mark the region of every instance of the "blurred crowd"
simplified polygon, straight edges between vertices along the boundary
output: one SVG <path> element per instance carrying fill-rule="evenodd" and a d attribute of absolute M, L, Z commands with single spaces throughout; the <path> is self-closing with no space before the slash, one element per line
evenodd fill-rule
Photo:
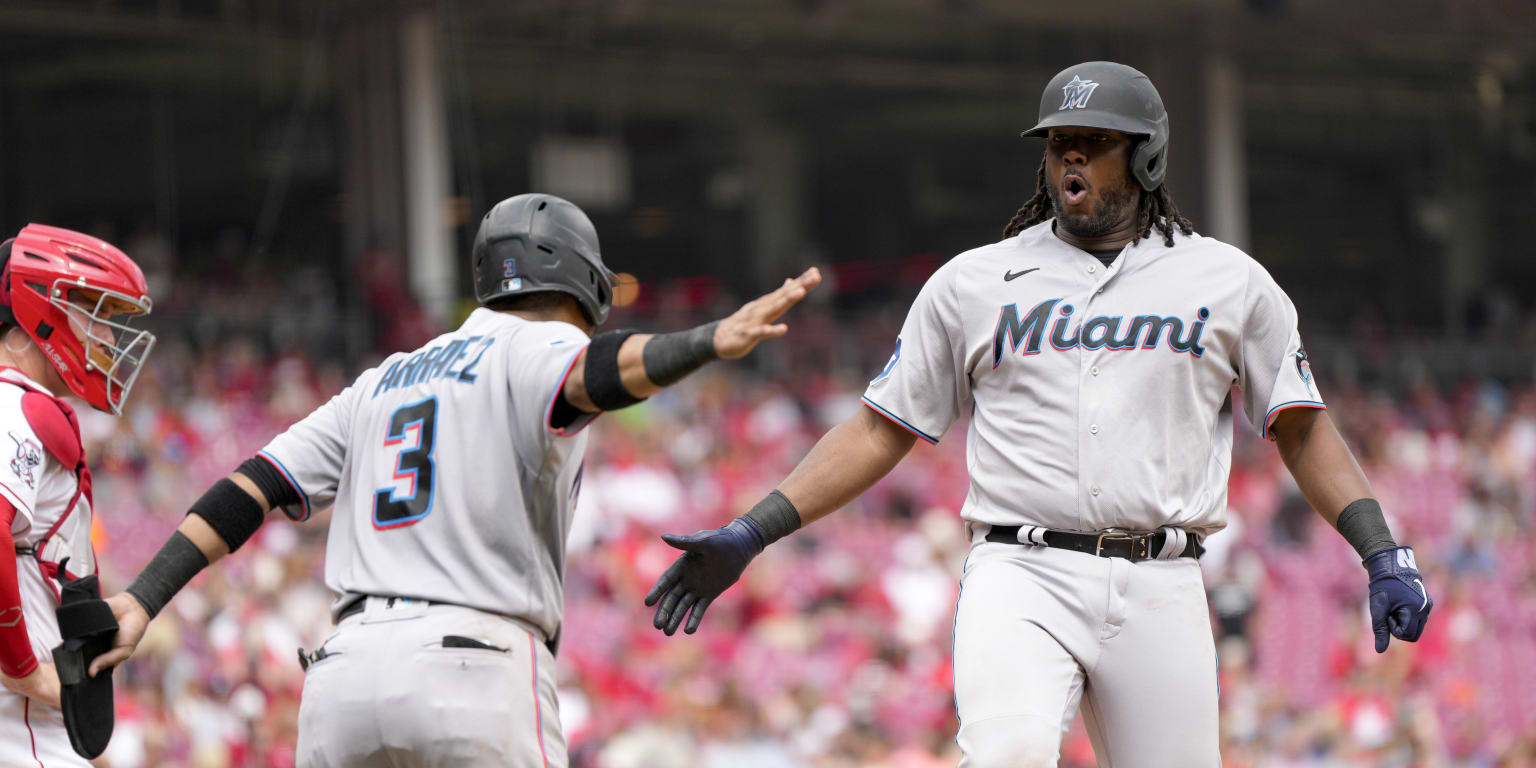
<path fill-rule="evenodd" d="M 713 605 L 698 635 L 668 638 L 653 629 L 641 597 L 674 556 L 656 534 L 713 527 L 738 514 L 778 482 L 824 430 L 854 411 L 869 371 L 822 366 L 833 322 L 810 311 L 799 324 L 796 356 L 764 348 L 750 365 L 716 365 L 674 389 L 595 423 L 570 548 L 559 672 L 561 717 L 574 765 L 608 768 L 769 768 L 866 766 L 936 768 L 957 763 L 950 654 L 952 615 L 967 540 L 958 513 L 967 485 L 962 424 L 935 447 L 920 443 L 895 472 L 850 506 L 767 550 L 738 585 Z M 1448 388 L 1424 383 L 1401 391 L 1329 380 L 1319 365 L 1322 391 L 1403 541 L 1414 545 L 1437 606 L 1423 641 L 1374 654 L 1365 609 L 1365 578 L 1355 553 L 1306 506 L 1273 449 L 1238 417 L 1228 529 L 1211 537 L 1203 560 L 1220 656 L 1224 765 L 1237 767 L 1430 766 L 1536 766 L 1536 411 L 1536 389 L 1473 379 Z M 294 649 L 323 642 L 330 628 L 322 569 L 327 513 L 299 525 L 275 516 L 245 548 L 195 580 L 153 625 L 137 657 L 118 671 L 118 730 L 104 762 L 113 768 L 291 766 L 302 677 Z M 198 494 L 285 427 L 343 387 L 350 372 L 312 352 L 273 356 L 254 343 L 169 339 L 157 350 L 122 419 L 91 413 L 82 422 L 96 479 L 98 549 L 108 589 L 121 588 L 148 560 Z M 1063 743 L 1063 767 L 1093 766 L 1092 748 L 1079 721 Z M 886 344 L 897 321 L 873 313 L 860 329 Z"/>

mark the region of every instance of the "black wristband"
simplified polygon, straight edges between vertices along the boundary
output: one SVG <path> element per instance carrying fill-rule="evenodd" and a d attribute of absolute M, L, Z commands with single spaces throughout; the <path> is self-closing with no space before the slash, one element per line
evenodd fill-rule
<path fill-rule="evenodd" d="M 1339 515 L 1336 527 L 1340 534 L 1352 545 L 1363 560 L 1377 552 L 1397 546 L 1386 523 L 1382 510 L 1376 499 L 1364 498 L 1350 503 Z"/>
<path fill-rule="evenodd" d="M 151 561 L 125 591 L 134 597 L 145 609 L 151 619 L 157 616 L 167 602 L 199 572 L 209 564 L 208 559 L 191 540 L 178 530 L 174 532 Z"/>
<path fill-rule="evenodd" d="M 253 456 L 242 463 L 236 471 L 244 475 L 252 481 L 262 493 L 266 500 L 269 508 L 280 508 L 300 504 L 301 500 L 298 493 L 295 489 L 272 463 L 258 456 Z"/>
<path fill-rule="evenodd" d="M 196 501 L 188 511 L 189 515 L 196 514 L 207 522 L 233 552 L 246 542 L 257 531 L 264 521 L 265 513 L 256 499 L 228 478 L 223 478 L 216 483 Z"/>
<path fill-rule="evenodd" d="M 658 335 L 648 340 L 643 350 L 643 364 L 648 379 L 658 386 L 664 387 L 675 383 L 705 364 L 719 358 L 713 340 L 719 320 L 685 331 Z"/>
<path fill-rule="evenodd" d="M 779 490 L 776 489 L 741 517 L 751 522 L 764 534 L 764 547 L 802 527 L 802 520 L 796 508 Z"/>
<path fill-rule="evenodd" d="M 640 402 L 645 398 L 636 397 L 623 386 L 618 360 L 619 351 L 625 340 L 637 332 L 631 330 L 614 330 L 600 333 L 593 337 L 586 351 L 584 370 L 585 389 L 589 398 L 597 408 L 603 411 L 618 410 Z"/>

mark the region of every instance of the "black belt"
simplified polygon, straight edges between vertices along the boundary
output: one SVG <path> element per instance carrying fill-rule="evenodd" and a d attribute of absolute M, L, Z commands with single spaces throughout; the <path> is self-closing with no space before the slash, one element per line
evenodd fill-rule
<path fill-rule="evenodd" d="M 338 624 L 344 620 L 363 611 L 366 603 L 369 598 L 365 596 L 355 601 L 344 608 L 337 614 L 335 621 Z M 414 600 L 414 598 L 410 598 L 390 597 L 389 599 L 391 606 L 394 600 Z M 416 600 L 429 605 L 440 604 L 433 601 Z"/>
<path fill-rule="evenodd" d="M 334 623 L 339 624 L 348 618 L 362 612 L 369 597 L 363 596 L 345 607 L 338 613 Z M 329 655 L 323 647 L 313 654 L 306 655 L 301 648 L 299 652 L 301 666 L 307 669 L 308 664 L 321 659 Z M 558 650 L 560 633 L 557 629 L 555 639 L 545 641 L 546 646 L 553 655 Z M 439 601 L 420 600 L 429 606 L 447 604 Z M 415 599 L 413 598 L 396 598 L 387 598 L 391 601 L 398 599 Z M 444 639 L 453 647 L 448 638 L 454 636 L 448 636 Z M 516 619 L 526 625 L 526 621 Z"/>
<path fill-rule="evenodd" d="M 1148 559 L 1155 559 L 1164 546 L 1167 536 L 1166 532 L 1140 533 L 1122 532 L 1082 533 L 1048 530 L 1041 535 L 1045 545 L 1104 557 L 1121 557 L 1135 562 Z M 992 526 L 985 538 L 989 542 L 1015 544 L 1021 544 L 1018 538 L 1021 526 Z M 1179 557 L 1199 558 L 1204 549 L 1195 535 L 1189 533 L 1187 542 Z"/>
<path fill-rule="evenodd" d="M 338 614 L 335 621 L 338 624 L 345 619 L 363 611 L 367 598 L 365 597 L 355 601 L 344 608 Z"/>

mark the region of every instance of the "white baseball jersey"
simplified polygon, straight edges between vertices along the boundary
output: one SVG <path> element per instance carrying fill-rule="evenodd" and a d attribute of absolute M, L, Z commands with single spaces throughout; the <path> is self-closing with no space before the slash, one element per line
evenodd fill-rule
<path fill-rule="evenodd" d="M 0 384 L 0 429 L 6 433 L 0 448 L 0 491 L 18 512 L 10 528 L 17 547 L 33 546 L 65 514 L 78 489 L 74 467 L 65 467 L 49 451 L 22 411 L 21 400 L 26 391 L 23 387 Z M 40 661 L 51 661 L 51 649 L 61 642 L 55 611 L 58 604 L 58 580 L 44 574 L 36 557 L 16 554 L 19 586 L 33 651 Z M 44 563 L 58 563 L 66 559 L 70 577 L 78 578 L 95 573 L 96 565 L 91 541 L 92 511 L 90 496 L 82 494 L 66 520 L 47 542 L 41 558 Z M 24 382 L 41 392 L 48 391 L 14 368 L 0 368 L 0 378 Z"/>
<path fill-rule="evenodd" d="M 78 481 L 73 467 L 65 467 L 44 446 L 44 442 L 23 412 L 22 399 L 27 389 L 0 382 L 0 484 L 0 493 L 17 511 L 10 529 L 17 547 L 33 547 L 65 513 L 76 494 Z M 0 689 L 0 763 L 4 765 L 30 765 L 34 753 L 51 758 L 47 764 L 86 765 L 86 761 L 74 755 L 63 726 L 62 712 Z M 33 653 L 39 662 L 52 662 L 51 649 L 62 641 L 55 611 L 58 604 L 58 580 L 45 573 L 33 555 L 11 554 L 15 558 L 22 609 Z M 96 565 L 91 542 L 92 510 L 90 496 L 82 493 L 68 517 L 43 547 L 42 561 L 53 565 L 68 558 L 66 566 L 71 578 L 95 574 Z M 26 383 L 39 392 L 48 391 L 15 368 L 0 368 L 0 379 Z"/>
<path fill-rule="evenodd" d="M 934 273 L 911 307 L 889 363 L 867 389 L 863 402 L 928 442 L 936 442 L 966 408 L 972 413 L 966 447 L 971 486 L 961 514 L 970 521 L 1082 531 L 1116 528 L 1147 531 L 1170 525 L 1206 535 L 1224 527 L 1232 440 L 1230 392 L 1236 383 L 1249 419 L 1266 436 L 1278 413 L 1296 407 L 1324 408 L 1300 342 L 1295 307 L 1263 267 L 1237 248 L 1203 236 L 1180 236 L 1167 248 L 1159 234 L 1124 248 L 1110 266 L 1057 238 L 1049 220 L 1002 241 L 960 254 Z"/>
<path fill-rule="evenodd" d="M 392 355 L 261 450 L 298 490 L 302 504 L 284 511 L 297 520 L 334 501 L 326 555 L 326 584 L 337 596 L 336 611 L 361 595 L 400 596 L 459 605 L 523 619 L 556 638 L 562 615 L 565 542 L 580 482 L 586 435 L 578 433 L 595 415 L 585 416 L 559 430 L 549 425 L 556 397 L 588 337 L 575 327 L 562 322 L 535 322 L 482 308 L 474 311 L 459 329 L 436 338 L 418 350 Z"/>

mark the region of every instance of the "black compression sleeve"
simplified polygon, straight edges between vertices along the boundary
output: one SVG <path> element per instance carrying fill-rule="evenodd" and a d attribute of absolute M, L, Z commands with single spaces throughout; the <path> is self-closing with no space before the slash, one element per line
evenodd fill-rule
<path fill-rule="evenodd" d="M 264 521 L 265 513 L 258 501 L 228 478 L 224 478 L 216 483 L 195 502 L 188 512 L 189 516 L 195 514 L 204 519 L 224 541 L 233 553 L 256 532 Z"/>
<path fill-rule="evenodd" d="M 756 525 L 762 532 L 765 538 L 764 547 L 802 527 L 802 520 L 797 510 L 784 494 L 776 489 L 742 516 Z"/>
<path fill-rule="evenodd" d="M 151 561 L 125 591 L 134 597 L 145 609 L 151 619 L 158 615 L 166 603 L 200 571 L 210 562 L 193 542 L 178 530 L 174 532 Z"/>
<path fill-rule="evenodd" d="M 719 358 L 714 343 L 714 333 L 720 321 L 716 321 L 681 332 L 658 335 L 648 340 L 643 351 L 643 362 L 646 375 L 654 384 L 664 387 L 675 383 L 705 364 Z"/>
<path fill-rule="evenodd" d="M 637 332 L 630 330 L 613 330 L 595 335 L 586 351 L 584 378 L 587 395 L 600 410 L 609 411 L 621 409 L 643 401 L 629 392 L 623 385 L 618 362 L 618 353 L 625 340 Z"/>
<path fill-rule="evenodd" d="M 296 490 L 273 464 L 259 457 L 251 457 L 241 464 L 236 471 L 246 476 L 257 486 L 267 500 L 269 508 L 278 508 L 299 504 L 301 500 Z"/>
<path fill-rule="evenodd" d="M 1340 514 L 1336 526 L 1341 535 L 1355 548 L 1362 560 L 1377 552 L 1397 546 L 1386 523 L 1380 506 L 1376 499 L 1364 498 L 1351 503 Z"/>

